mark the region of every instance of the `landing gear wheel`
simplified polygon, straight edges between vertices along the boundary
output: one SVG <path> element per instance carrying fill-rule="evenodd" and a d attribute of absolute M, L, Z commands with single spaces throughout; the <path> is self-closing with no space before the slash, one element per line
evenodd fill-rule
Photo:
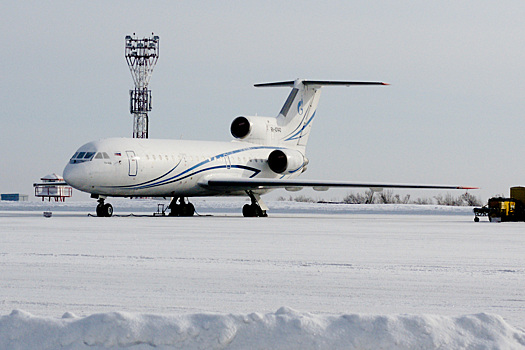
<path fill-rule="evenodd" d="M 111 217 L 113 214 L 113 209 L 112 205 L 108 203 L 104 203 L 104 201 L 99 201 L 99 203 L 96 208 L 96 211 L 97 217 Z"/>
<path fill-rule="evenodd" d="M 474 220 L 474 222 L 479 222 L 479 217 L 475 217 Z"/>
<path fill-rule="evenodd" d="M 179 215 L 188 217 L 193 216 L 195 212 L 195 208 L 193 204 L 189 203 L 181 205 L 181 206 Z"/>
<path fill-rule="evenodd" d="M 255 194 L 251 191 L 245 191 L 250 198 L 252 204 L 247 204 L 243 206 L 242 212 L 244 217 L 266 217 L 268 216 L 266 212 L 268 208 L 264 203 L 258 194 Z"/>
<path fill-rule="evenodd" d="M 169 216 L 179 216 L 180 214 L 181 209 L 179 208 L 182 207 L 178 204 L 170 204 L 170 206 L 168 208 L 170 209 Z"/>
<path fill-rule="evenodd" d="M 168 207 L 170 210 L 169 216 L 184 216 L 186 217 L 193 216 L 195 212 L 195 208 L 193 204 L 188 202 L 188 203 L 185 202 L 184 197 L 174 197 Z M 178 201 L 179 203 L 176 202 Z"/>
<path fill-rule="evenodd" d="M 262 210 L 257 204 L 247 204 L 243 206 L 243 216 L 246 217 L 267 217 L 267 215 L 266 211 Z"/>
<path fill-rule="evenodd" d="M 249 204 L 245 204 L 242 210 L 244 218 L 245 217 L 255 217 L 256 215 L 256 210 L 254 205 Z"/>
<path fill-rule="evenodd" d="M 102 204 L 98 204 L 96 208 L 96 211 L 97 217 L 103 217 L 104 215 L 103 211 L 104 209 L 104 205 Z"/>
<path fill-rule="evenodd" d="M 103 216 L 107 217 L 111 217 L 113 214 L 113 208 L 111 204 L 107 203 L 103 205 Z"/>

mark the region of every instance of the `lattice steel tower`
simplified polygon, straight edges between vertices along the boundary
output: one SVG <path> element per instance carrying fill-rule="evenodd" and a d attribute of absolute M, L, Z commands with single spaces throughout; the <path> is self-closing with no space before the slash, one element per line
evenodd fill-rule
<path fill-rule="evenodd" d="M 135 84 L 135 89 L 130 91 L 130 113 L 134 115 L 133 138 L 148 138 L 148 112 L 152 110 L 151 101 L 151 90 L 148 90 L 148 84 L 159 55 L 159 36 L 154 36 L 150 38 L 145 38 L 139 39 L 135 37 L 135 33 L 133 33 L 133 37 L 129 35 L 125 37 L 125 56 Z"/>

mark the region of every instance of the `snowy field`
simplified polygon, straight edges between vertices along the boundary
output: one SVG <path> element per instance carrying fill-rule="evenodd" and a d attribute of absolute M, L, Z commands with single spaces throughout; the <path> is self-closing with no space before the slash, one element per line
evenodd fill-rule
<path fill-rule="evenodd" d="M 525 223 L 473 223 L 472 208 L 404 205 L 329 205 L 287 202 L 269 202 L 270 218 L 243 218 L 239 212 L 243 202 L 238 200 L 193 200 L 202 217 L 184 218 L 156 217 L 123 217 L 99 218 L 86 216 L 94 211 L 95 202 L 47 203 L 0 203 L 0 349 L 174 349 L 374 349 L 525 348 Z M 111 201 L 117 214 L 150 214 L 157 210 L 158 201 L 116 200 Z M 43 210 L 53 210 L 52 218 L 43 218 Z"/>

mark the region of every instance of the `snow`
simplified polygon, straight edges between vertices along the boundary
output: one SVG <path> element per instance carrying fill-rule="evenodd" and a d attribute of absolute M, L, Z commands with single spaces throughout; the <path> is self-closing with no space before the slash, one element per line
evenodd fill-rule
<path fill-rule="evenodd" d="M 500 317 L 495 315 L 481 314 L 456 317 L 449 317 L 430 315 L 398 315 L 394 316 L 374 315 L 357 315 L 323 316 L 300 312 L 284 307 L 274 313 L 262 314 L 201 314 L 166 316 L 117 312 L 97 314 L 82 318 L 68 313 L 62 318 L 37 317 L 22 311 L 14 311 L 9 315 L 0 317 L 0 346 L 4 349 L 26 348 L 31 349 L 152 349 L 303 349 L 460 349 L 464 348 L 477 349 L 517 349 L 525 346 L 525 333 L 510 326 Z"/>
<path fill-rule="evenodd" d="M 241 218 L 242 200 L 193 200 L 202 217 L 186 218 L 122 217 L 104 218 L 88 217 L 86 213 L 94 211 L 94 202 L 46 203 L 0 203 L 0 316 L 0 349 L 323 349 L 525 349 L 525 265 L 523 223 L 473 223 L 472 208 L 405 205 L 335 205 L 270 201 L 270 218 Z M 157 210 L 157 200 L 112 200 L 116 214 L 150 214 Z M 43 218 L 42 211 L 53 210 L 53 218 Z"/>

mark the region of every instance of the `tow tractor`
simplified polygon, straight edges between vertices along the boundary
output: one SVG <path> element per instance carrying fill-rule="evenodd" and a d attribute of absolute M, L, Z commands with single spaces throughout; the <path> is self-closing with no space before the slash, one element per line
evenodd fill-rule
<path fill-rule="evenodd" d="M 490 222 L 525 221 L 525 187 L 512 187 L 510 190 L 510 198 L 497 197 L 493 197 L 488 200 L 488 204 L 480 208 L 473 208 L 475 216 L 474 221 L 479 223 L 479 218 L 483 216 L 487 216 Z"/>

